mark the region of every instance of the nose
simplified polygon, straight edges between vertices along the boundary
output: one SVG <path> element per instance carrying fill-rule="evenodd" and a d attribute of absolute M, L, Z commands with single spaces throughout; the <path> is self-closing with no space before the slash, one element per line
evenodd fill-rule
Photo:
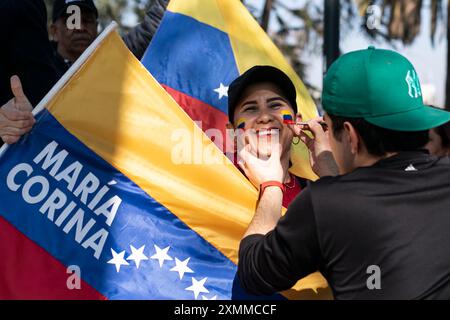
<path fill-rule="evenodd" d="M 260 111 L 256 120 L 258 124 L 264 124 L 272 122 L 274 119 L 273 113 L 267 108 L 260 108 Z"/>

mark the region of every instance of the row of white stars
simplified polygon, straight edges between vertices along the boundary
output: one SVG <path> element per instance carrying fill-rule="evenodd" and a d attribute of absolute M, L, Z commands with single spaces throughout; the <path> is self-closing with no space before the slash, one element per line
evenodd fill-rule
<path fill-rule="evenodd" d="M 110 264 L 114 264 L 119 274 L 121 266 L 128 266 L 130 260 L 134 261 L 137 268 L 139 268 L 141 261 L 150 259 L 143 253 L 145 248 L 145 244 L 137 250 L 134 246 L 130 245 L 131 253 L 125 260 L 125 251 L 118 253 L 112 249 L 111 250 L 113 258 L 106 263 Z M 169 271 L 178 272 L 181 281 L 185 274 L 186 273 L 195 273 L 188 265 L 190 258 L 188 258 L 182 261 L 175 257 L 175 267 L 171 268 Z M 207 280 L 207 276 L 201 280 L 198 280 L 192 277 L 192 285 L 184 290 L 193 292 L 196 300 L 200 293 L 209 293 L 209 291 L 204 285 Z M 158 260 L 161 269 L 166 260 L 170 261 L 174 259 L 167 254 L 171 246 L 161 249 L 156 245 L 154 245 L 156 253 L 149 258 Z M 214 296 L 210 300 L 216 300 L 218 296 Z M 202 299 L 204 300 L 208 300 L 203 294 Z"/>

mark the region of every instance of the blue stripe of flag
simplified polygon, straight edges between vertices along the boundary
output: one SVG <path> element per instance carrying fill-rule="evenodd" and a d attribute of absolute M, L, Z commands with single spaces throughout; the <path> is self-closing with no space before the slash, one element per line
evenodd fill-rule
<path fill-rule="evenodd" d="M 200 22 L 186 15 L 167 11 L 155 36 L 142 60 L 143 65 L 148 69 L 158 82 L 202 101 L 218 109 L 227 114 L 227 96 L 220 98 L 219 93 L 213 90 L 220 88 L 220 85 L 227 86 L 239 75 L 229 38 L 227 34 L 209 25 Z"/>
<path fill-rule="evenodd" d="M 81 270 L 81 276 L 84 280 L 109 299 L 194 299 L 194 291 L 185 290 L 193 284 L 192 276 L 198 281 L 206 278 L 205 287 L 210 293 L 199 293 L 198 300 L 204 296 L 210 298 L 216 295 L 220 299 L 230 299 L 232 283 L 237 267 L 218 250 L 202 238 L 162 205 L 155 200 L 124 175 L 98 156 L 62 127 L 52 115 L 44 110 L 34 130 L 17 144 L 10 147 L 0 160 L 0 215 L 66 266 L 77 265 Z M 16 192 L 11 191 L 6 184 L 7 174 L 19 163 L 33 164 L 32 159 L 47 145 L 55 139 L 69 154 L 63 167 L 77 160 L 84 165 L 80 178 L 91 172 L 103 182 L 107 183 L 113 180 L 118 183 L 110 186 L 110 193 L 118 195 L 123 201 L 112 225 L 108 226 L 103 215 L 97 216 L 67 189 L 67 181 L 57 181 L 38 165 L 32 165 L 34 170 L 32 176 L 44 176 L 50 183 L 50 191 L 58 188 L 62 191 L 84 211 L 84 226 L 90 218 L 95 220 L 95 224 L 84 240 L 103 227 L 109 234 L 102 254 L 98 260 L 93 255 L 94 250 L 90 248 L 85 249 L 75 241 L 75 229 L 66 234 L 63 230 L 67 220 L 59 227 L 54 223 L 63 209 L 56 211 L 53 221 L 38 211 L 45 200 L 33 205 L 25 203 L 20 189 Z M 115 265 L 107 263 L 112 259 L 112 250 L 119 253 L 125 250 L 124 259 L 131 255 L 131 245 L 138 249 L 145 244 L 144 254 L 150 259 L 142 261 L 139 270 L 133 261 L 128 261 L 129 265 L 121 266 L 120 273 L 116 271 Z M 170 271 L 175 265 L 175 257 L 182 261 L 190 258 L 188 266 L 195 273 L 186 273 L 181 281 L 178 272 Z M 167 254 L 174 260 L 166 260 L 161 268 L 157 260 L 149 258 L 156 253 L 154 245 L 162 249 L 171 246 Z M 23 185 L 28 179 L 24 173 L 15 176 L 15 183 Z M 39 186 L 30 189 L 31 195 L 36 195 L 41 191 Z M 65 283 L 51 285 L 66 285 Z"/>

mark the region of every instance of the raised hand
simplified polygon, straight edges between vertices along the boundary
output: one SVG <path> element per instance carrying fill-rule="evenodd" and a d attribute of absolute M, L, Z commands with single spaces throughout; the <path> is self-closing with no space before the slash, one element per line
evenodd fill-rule
<path fill-rule="evenodd" d="M 14 97 L 8 102 L 0 108 L 0 136 L 3 141 L 8 144 L 15 144 L 21 137 L 21 136 L 29 132 L 32 128 L 35 122 L 32 112 L 33 108 L 23 91 L 23 89 L 19 77 L 13 76 L 11 79 L 11 87 Z"/>

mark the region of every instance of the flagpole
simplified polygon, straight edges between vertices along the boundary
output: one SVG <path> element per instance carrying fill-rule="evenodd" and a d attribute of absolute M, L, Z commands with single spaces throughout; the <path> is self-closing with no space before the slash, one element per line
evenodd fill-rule
<path fill-rule="evenodd" d="M 113 20 L 106 28 L 83 53 L 74 63 L 69 69 L 59 80 L 45 96 L 40 102 L 34 109 L 32 113 L 35 115 L 42 111 L 45 107 L 56 95 L 67 83 L 95 51 L 105 38 L 112 32 L 117 29 L 118 24 Z M 9 146 L 10 145 L 4 144 L 0 149 L 0 159 L 4 153 L 5 153 Z"/>

